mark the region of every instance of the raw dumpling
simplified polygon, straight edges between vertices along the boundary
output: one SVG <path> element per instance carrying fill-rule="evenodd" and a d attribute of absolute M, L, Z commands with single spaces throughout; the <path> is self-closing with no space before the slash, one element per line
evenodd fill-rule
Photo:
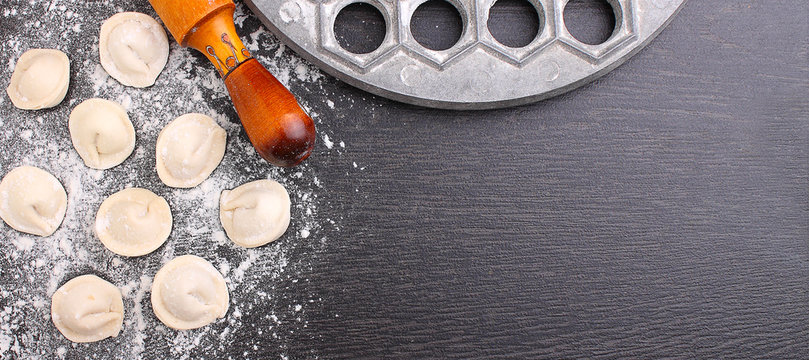
<path fill-rule="evenodd" d="M 175 119 L 162 130 L 157 140 L 156 149 L 156 166 L 159 177 L 168 186 L 180 188 L 191 188 L 203 182 L 214 170 L 219 164 L 224 156 L 226 141 L 226 132 L 211 117 L 201 114 L 186 114 Z"/>
<path fill-rule="evenodd" d="M 120 332 L 123 321 L 123 306 L 121 292 L 116 286 L 94 275 L 83 275 L 70 280 L 61 287 L 53 294 L 51 308 L 52 321 L 59 331 L 68 339 L 74 342 L 82 343 L 99 341 L 108 337 L 116 337 Z"/>
<path fill-rule="evenodd" d="M 137 188 L 129 188 L 118 192 L 105 199 L 97 213 L 95 227 L 96 234 L 105 247 L 114 253 L 125 256 L 139 256 L 147 254 L 155 250 L 165 242 L 171 232 L 172 224 L 172 217 L 169 206 L 165 199 L 145 189 Z"/>
<path fill-rule="evenodd" d="M 135 130 L 126 112 L 122 106 L 112 101 L 96 98 L 86 100 L 75 107 L 69 117 L 69 129 L 73 146 L 88 167 L 96 169 L 107 169 L 122 163 L 132 152 L 135 146 Z"/>
<path fill-rule="evenodd" d="M 166 326 L 179 330 L 194 329 L 199 328 L 211 323 L 216 319 L 224 317 L 229 305 L 229 294 L 224 278 L 209 262 L 199 257 L 191 255 L 186 255 L 175 258 L 161 268 L 155 276 L 151 291 L 151 298 L 152 306 L 156 315 Z"/>
<path fill-rule="evenodd" d="M 285 188 L 280 184 L 271 180 L 258 180 L 240 186 L 230 191 L 224 190 L 220 197 L 220 220 L 229 238 L 238 245 L 249 248 L 261 246 L 277 239 L 286 231 L 290 221 L 290 198 Z"/>
<path fill-rule="evenodd" d="M 33 110 L 53 107 L 59 104 L 64 99 L 69 85 L 70 71 L 69 59 L 62 51 L 51 49 L 31 49 L 22 54 L 15 67 L 7 92 L 13 104 L 20 109 Z"/>
<path fill-rule="evenodd" d="M 49 236 L 56 230 L 63 221 L 66 211 L 67 195 L 61 183 L 51 174 L 38 168 L 29 166 L 21 166 L 10 171 L 0 182 L 0 217 L 10 226 L 19 231 L 41 236 Z"/>
<path fill-rule="evenodd" d="M 99 51 L 101 64 L 108 74 L 124 85 L 136 87 L 147 87 L 152 85 L 167 63 L 169 48 L 167 36 L 161 25 L 157 21 L 145 14 L 134 12 L 122 12 L 114 15 L 105 21 L 101 27 L 99 43 Z"/>

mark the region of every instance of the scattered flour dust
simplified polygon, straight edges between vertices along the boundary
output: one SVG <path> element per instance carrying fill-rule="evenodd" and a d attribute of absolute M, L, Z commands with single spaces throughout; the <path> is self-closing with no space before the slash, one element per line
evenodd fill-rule
<path fill-rule="evenodd" d="M 334 143 L 332 142 L 327 134 L 324 134 L 322 138 L 323 138 L 324 145 L 329 149 L 332 149 L 334 145 Z"/>
<path fill-rule="evenodd" d="M 297 281 L 303 271 L 311 268 L 317 250 L 323 245 L 323 228 L 339 229 L 332 219 L 318 219 L 319 195 L 325 188 L 314 167 L 306 164 L 293 169 L 274 168 L 260 159 L 242 133 L 222 80 L 204 58 L 171 42 L 169 62 L 154 86 L 143 89 L 124 87 L 109 76 L 98 63 L 97 30 L 103 20 L 119 11 L 138 11 L 155 16 L 147 2 L 134 4 L 113 0 L 70 2 L 63 0 L 30 0 L 0 11 L 0 19 L 16 32 L 0 40 L 0 78 L 9 79 L 16 60 L 28 48 L 57 48 L 66 52 L 71 60 L 71 88 L 65 101 L 52 110 L 32 112 L 18 111 L 9 101 L 0 100 L 0 123 L 5 125 L 0 137 L 5 149 L 0 153 L 0 175 L 20 165 L 37 166 L 57 176 L 68 193 L 68 210 L 62 225 L 52 236 L 43 238 L 17 232 L 0 222 L 0 275 L 0 359 L 127 358 L 217 359 L 222 358 L 257 359 L 267 357 L 267 342 L 278 352 L 272 357 L 286 358 L 283 351 L 289 335 L 306 327 L 306 309 L 300 304 L 318 298 L 315 294 L 282 294 L 276 287 L 280 281 Z M 225 277 L 231 298 L 227 316 L 202 329 L 177 332 L 164 326 L 153 314 L 150 299 L 152 279 L 159 268 L 174 257 L 193 253 L 213 263 Z M 165 244 L 150 255 L 134 258 L 120 257 L 105 249 L 92 232 L 96 210 L 106 197 L 126 187 L 144 187 L 167 199 L 171 207 L 174 222 L 171 235 Z M 160 130 L 171 120 L 190 111 L 210 115 L 228 132 L 227 147 L 223 161 L 207 181 L 192 189 L 172 189 L 161 184 L 154 170 L 154 146 Z M 124 325 L 118 337 L 88 344 L 75 344 L 65 340 L 50 321 L 50 298 L 57 288 L 70 279 L 81 274 L 95 274 L 120 287 L 124 300 Z M 256 249 L 241 249 L 227 239 L 218 219 L 219 192 L 262 177 L 279 181 L 288 189 L 292 202 L 292 221 L 286 234 L 275 242 Z M 87 169 L 72 147 L 66 125 L 70 110 L 78 103 L 95 96 L 120 102 L 126 109 L 136 129 L 136 149 L 123 164 L 104 171 Z M 235 18 L 249 51 L 272 71 L 282 83 L 317 87 L 324 77 L 321 72 L 286 49 L 239 2 Z M 335 103 L 329 100 L 317 109 L 332 109 Z M 330 150 L 335 144 L 324 134 L 323 142 Z M 309 109 L 311 115 L 318 123 L 317 112 Z"/>

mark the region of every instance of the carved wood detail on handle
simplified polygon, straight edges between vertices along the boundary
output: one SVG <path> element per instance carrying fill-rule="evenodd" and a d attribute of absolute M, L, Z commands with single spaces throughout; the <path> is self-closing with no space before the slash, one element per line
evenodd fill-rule
<path fill-rule="evenodd" d="M 236 32 L 233 17 L 235 6 L 231 0 L 191 0 L 185 1 L 149 0 L 178 43 L 198 50 L 214 65 L 224 81 L 246 133 L 251 142 L 261 156 L 272 164 L 288 167 L 297 165 L 310 155 L 316 138 L 314 122 L 300 106 L 294 96 L 257 61 L 251 56 Z"/>

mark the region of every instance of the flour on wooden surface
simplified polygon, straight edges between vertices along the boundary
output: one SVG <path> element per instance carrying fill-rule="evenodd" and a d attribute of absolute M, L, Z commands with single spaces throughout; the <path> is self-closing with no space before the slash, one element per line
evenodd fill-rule
<path fill-rule="evenodd" d="M 217 359 L 237 346 L 245 351 L 241 358 L 261 358 L 262 344 L 247 339 L 271 336 L 277 340 L 306 326 L 306 306 L 298 305 L 311 299 L 287 299 L 296 305 L 282 305 L 281 281 L 297 281 L 303 271 L 312 267 L 313 253 L 323 245 L 323 228 L 338 229 L 334 221 L 318 218 L 319 193 L 326 190 L 314 167 L 307 164 L 291 169 L 274 168 L 259 158 L 242 132 L 223 83 L 211 65 L 201 55 L 180 47 L 172 40 L 168 64 L 154 86 L 144 89 L 125 87 L 110 77 L 98 63 L 98 30 L 104 19 L 119 11 L 139 11 L 155 17 L 151 8 L 120 1 L 69 2 L 62 0 L 30 0 L 2 10 L 2 20 L 14 32 L 0 40 L 0 78 L 8 79 L 20 54 L 30 48 L 56 48 L 67 52 L 71 62 L 71 85 L 65 101 L 51 111 L 17 111 L 3 96 L 0 100 L 1 124 L 5 129 L 0 135 L 4 149 L 0 154 L 0 175 L 20 165 L 38 166 L 52 173 L 62 182 L 68 194 L 67 217 L 54 235 L 44 238 L 22 234 L 0 222 L 0 273 L 0 358 L 167 358 L 180 359 L 206 357 Z M 174 331 L 162 325 L 153 314 L 149 297 L 152 279 L 157 270 L 172 258 L 186 254 L 199 255 L 214 264 L 226 279 L 232 300 L 227 315 L 210 326 L 190 331 Z M 120 257 L 106 250 L 91 230 L 97 209 L 106 197 L 126 187 L 145 187 L 168 200 L 175 222 L 167 243 L 149 255 L 135 258 Z M 190 111 L 212 116 L 228 133 L 225 158 L 209 179 L 193 189 L 173 189 L 162 185 L 155 172 L 155 143 L 160 130 L 171 120 Z M 62 337 L 50 321 L 50 297 L 57 288 L 75 276 L 92 273 L 121 287 L 124 300 L 125 323 L 119 337 L 88 344 L 74 344 Z M 285 235 L 274 243 L 255 249 L 242 249 L 228 240 L 218 219 L 219 192 L 262 177 L 275 180 L 286 186 L 292 201 L 292 221 Z M 86 168 L 71 145 L 66 122 L 71 109 L 82 100 L 94 97 L 118 101 L 127 111 L 136 129 L 136 149 L 121 165 L 103 171 Z M 319 70 L 294 55 L 263 27 L 242 36 L 249 51 L 286 85 L 294 86 L 316 86 L 325 78 Z M 238 28 L 255 19 L 242 3 L 238 5 L 235 18 Z M 317 123 L 322 123 L 313 107 L 306 106 Z M 324 134 L 323 140 L 329 149 L 335 144 Z M 334 101 L 328 100 L 322 108 L 334 108 Z"/>

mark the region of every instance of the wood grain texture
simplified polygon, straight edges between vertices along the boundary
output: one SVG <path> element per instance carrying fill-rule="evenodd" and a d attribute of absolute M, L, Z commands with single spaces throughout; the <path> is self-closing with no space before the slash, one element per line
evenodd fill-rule
<path fill-rule="evenodd" d="M 183 2 L 168 0 L 149 0 L 149 2 L 168 29 L 176 41 L 181 45 L 185 46 L 189 36 L 195 34 L 199 25 L 205 22 L 204 19 L 220 11 L 227 9 L 232 9 L 235 7 L 232 0 L 185 1 Z"/>
<path fill-rule="evenodd" d="M 461 112 L 426 110 L 371 97 L 369 114 L 354 114 L 351 104 L 338 104 L 339 135 L 348 141 L 347 155 L 367 169 L 342 182 L 343 190 L 326 196 L 334 202 L 334 215 L 346 218 L 339 236 L 322 256 L 307 286 L 324 298 L 322 314 L 309 322 L 308 335 L 317 334 L 321 354 L 338 358 L 805 358 L 809 352 L 809 114 L 809 6 L 804 2 L 691 2 L 657 40 L 622 67 L 592 84 L 568 94 L 533 105 L 497 111 Z M 341 158 L 321 159 L 326 167 L 351 168 Z M 301 334 L 298 350 L 307 349 L 307 335 Z M 347 195 L 355 189 L 362 199 Z"/>
<path fill-rule="evenodd" d="M 299 164 L 308 158 L 314 148 L 316 136 L 315 126 L 312 119 L 302 109 L 293 94 L 270 73 L 256 59 L 249 59 L 231 72 L 224 81 L 245 131 L 257 152 L 267 161 L 277 166 L 291 167 Z"/>
<path fill-rule="evenodd" d="M 286 255 L 297 278 L 266 279 L 267 286 L 279 294 L 240 317 L 245 324 L 232 335 L 245 340 L 220 352 L 216 346 L 194 348 L 183 356 L 212 358 L 367 359 L 751 358 L 806 359 L 809 347 L 809 2 L 793 1 L 690 1 L 667 29 L 643 51 L 600 80 L 564 95 L 532 105 L 493 111 L 439 111 L 401 104 L 365 93 L 331 78 L 314 85 L 291 80 L 292 91 L 316 117 L 319 132 L 347 145 L 329 148 L 320 140 L 306 164 L 328 191 L 318 192 L 318 218 L 338 224 L 317 230 L 324 241 L 301 242 Z M 144 358 L 167 358 L 172 344 L 155 335 Z M 0 259 L 0 284 L 14 283 L 15 262 Z M 229 101 L 224 96 L 208 101 L 216 110 L 237 121 Z M 268 309 L 293 307 L 308 298 L 304 312 L 279 312 L 277 323 L 267 318 Z M 259 176 L 259 166 L 229 169 L 238 180 Z M 73 87 L 67 97 L 90 97 L 91 87 Z M 237 25 L 251 32 L 261 26 L 252 16 Z M 160 262 L 141 259 L 147 274 L 153 274 Z M 1 22 L 3 34 L 15 34 L 17 23 Z M 144 162 L 144 179 L 160 182 Z M 201 241 L 192 249 L 201 253 L 208 244 Z M 150 12 L 144 0 L 133 7 Z M 0 299 L 1 306 L 12 306 L 12 300 Z"/>

